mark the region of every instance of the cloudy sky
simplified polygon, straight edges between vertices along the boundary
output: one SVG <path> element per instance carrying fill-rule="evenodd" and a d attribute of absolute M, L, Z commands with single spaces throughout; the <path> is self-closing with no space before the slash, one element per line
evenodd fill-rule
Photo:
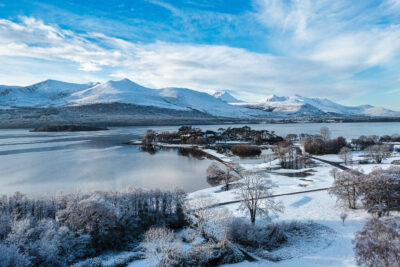
<path fill-rule="evenodd" d="M 327 97 L 346 105 L 370 104 L 400 110 L 400 0 L 373 1 L 323 0 L 300 0 L 296 1 L 280 0 L 168 0 L 67 0 L 61 1 L 2 0 L 0 4 L 0 84 L 15 85 L 29 85 L 49 78 L 73 82 L 103 81 L 128 78 L 140 84 L 155 88 L 171 86 L 185 87 L 207 92 L 223 89 L 242 99 L 254 101 L 270 94 L 287 95 L 298 94 L 311 97 Z"/>

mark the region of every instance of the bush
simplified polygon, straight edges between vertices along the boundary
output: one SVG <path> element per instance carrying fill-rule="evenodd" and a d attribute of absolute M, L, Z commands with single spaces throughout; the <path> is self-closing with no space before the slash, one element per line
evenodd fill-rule
<path fill-rule="evenodd" d="M 285 242 L 286 242 L 287 238 L 285 234 L 281 225 L 271 223 L 265 226 L 251 225 L 247 220 L 241 219 L 235 219 L 230 226 L 229 231 L 229 236 L 232 241 L 245 246 L 256 248 L 262 247 L 268 249 L 270 249 L 278 246 Z"/>
<path fill-rule="evenodd" d="M 261 150 L 258 146 L 245 144 L 239 144 L 231 147 L 230 149 L 234 155 L 236 155 L 242 157 L 258 156 L 260 155 L 262 151 Z"/>
<path fill-rule="evenodd" d="M 324 140 L 320 138 L 309 137 L 307 137 L 304 143 L 304 148 L 306 153 L 307 152 L 311 154 L 321 155 L 322 154 L 338 154 L 343 147 L 347 146 L 346 139 L 342 137 L 339 137 L 335 139 L 325 140 Z"/>

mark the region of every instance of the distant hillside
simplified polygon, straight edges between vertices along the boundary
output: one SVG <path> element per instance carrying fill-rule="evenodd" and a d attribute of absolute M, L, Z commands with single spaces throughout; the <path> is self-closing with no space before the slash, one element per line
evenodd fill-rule
<path fill-rule="evenodd" d="M 323 98 L 309 98 L 297 95 L 291 97 L 271 95 L 256 103 L 249 103 L 241 102 L 225 91 L 219 92 L 213 95 L 185 88 L 168 88 L 154 89 L 144 87 L 127 79 L 117 81 L 110 81 L 103 83 L 76 84 L 53 80 L 49 80 L 25 87 L 17 86 L 0 86 L 0 127 L 6 127 L 11 124 L 16 127 L 27 124 L 31 125 L 40 123 L 45 124 L 54 123 L 84 123 L 95 124 L 102 122 L 108 125 L 130 125 L 154 123 L 161 124 L 178 122 L 182 120 L 190 122 L 191 120 L 200 122 L 223 121 L 231 122 L 240 120 L 261 121 L 277 119 L 293 119 L 360 118 L 400 118 L 400 112 L 367 105 L 352 107 L 344 106 Z"/>

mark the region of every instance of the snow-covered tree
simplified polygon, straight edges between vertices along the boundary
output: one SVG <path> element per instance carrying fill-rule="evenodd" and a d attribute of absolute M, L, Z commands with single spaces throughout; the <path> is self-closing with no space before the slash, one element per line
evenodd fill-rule
<path fill-rule="evenodd" d="M 186 214 L 191 228 L 195 229 L 201 235 L 207 240 L 210 240 L 216 243 L 225 242 L 227 239 L 228 226 L 232 217 L 231 212 L 225 208 L 217 206 L 217 202 L 215 198 L 208 194 L 199 194 L 192 198 L 187 200 L 185 206 Z"/>
<path fill-rule="evenodd" d="M 5 267 L 26 267 L 31 266 L 31 263 L 28 256 L 22 253 L 21 254 L 19 250 L 16 246 L 12 245 L 8 246 L 1 244 L 0 245 L 0 266 Z"/>
<path fill-rule="evenodd" d="M 257 216 L 264 216 L 269 217 L 270 213 L 275 213 L 283 212 L 283 207 L 281 203 L 275 202 L 274 198 L 272 198 L 272 191 L 273 183 L 268 177 L 257 174 L 246 174 L 241 181 L 241 185 L 236 197 L 242 201 L 239 207 L 240 210 L 248 212 L 251 222 L 254 226 Z"/>
<path fill-rule="evenodd" d="M 86 233 L 91 234 L 93 245 L 99 250 L 110 248 L 114 248 L 115 242 L 118 242 L 118 236 L 116 235 L 117 211 L 115 207 L 110 202 L 105 200 L 102 196 L 95 194 L 78 202 L 70 202 L 65 210 L 59 211 L 57 214 L 57 218 L 60 222 L 64 223 L 73 230 L 77 231 L 82 230 Z"/>
<path fill-rule="evenodd" d="M 331 174 L 333 176 L 334 180 L 332 187 L 329 189 L 329 193 L 335 195 L 337 198 L 337 200 L 348 204 L 348 207 L 355 210 L 357 201 L 360 197 L 359 186 L 361 175 L 360 171 L 339 171 L 336 169 L 332 169 Z"/>
<path fill-rule="evenodd" d="M 177 259 L 183 252 L 182 248 L 181 243 L 176 237 L 172 230 L 164 227 L 157 228 L 150 228 L 145 234 L 144 239 L 141 244 L 156 262 L 157 266 L 161 266 L 166 267 L 173 266 L 177 263 Z"/>
<path fill-rule="evenodd" d="M 387 145 L 373 145 L 371 146 L 366 148 L 365 153 L 366 151 L 366 156 L 374 161 L 379 164 L 385 159 L 386 159 L 390 156 L 391 152 L 391 147 Z"/>
<path fill-rule="evenodd" d="M 342 147 L 339 152 L 339 158 L 341 158 L 344 162 L 346 164 L 350 163 L 352 160 L 352 156 L 351 149 L 347 147 Z"/>
<path fill-rule="evenodd" d="M 365 177 L 359 186 L 362 201 L 367 208 L 378 207 L 375 205 L 382 205 L 386 206 L 389 210 L 395 208 L 400 208 L 400 167 L 392 167 L 387 170 L 380 168 L 375 168 L 367 175 Z"/>
<path fill-rule="evenodd" d="M 386 218 L 388 217 L 379 219 L 374 218 L 366 222 L 362 230 L 358 231 L 355 235 L 355 238 L 352 243 L 355 244 L 354 250 L 356 255 L 357 264 L 360 266 L 389 267 L 400 266 L 400 227 L 393 218 Z"/>

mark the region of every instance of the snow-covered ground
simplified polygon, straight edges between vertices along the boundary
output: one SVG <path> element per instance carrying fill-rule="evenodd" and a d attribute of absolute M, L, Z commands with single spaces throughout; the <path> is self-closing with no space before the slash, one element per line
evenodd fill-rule
<path fill-rule="evenodd" d="M 285 255 L 286 259 L 278 262 L 274 262 L 261 259 L 256 262 L 244 262 L 224 266 L 248 267 L 265 266 L 356 266 L 354 256 L 352 240 L 356 231 L 359 231 L 371 216 L 364 209 L 351 210 L 336 201 L 336 197 L 329 195 L 327 190 L 320 191 L 307 192 L 291 195 L 277 196 L 276 200 L 282 202 L 285 208 L 284 213 L 275 218 L 275 222 L 288 222 L 293 221 L 306 222 L 311 221 L 327 227 L 332 230 L 331 234 L 312 240 L 305 238 L 297 243 L 272 252 L 277 255 Z M 274 195 L 331 187 L 333 180 L 329 173 L 333 166 L 320 162 L 316 167 L 299 170 L 286 170 L 282 169 L 269 171 L 270 166 L 277 166 L 278 162 L 275 160 L 270 163 L 246 164 L 240 165 L 241 168 L 268 175 L 275 184 Z M 201 194 L 210 194 L 219 202 L 225 202 L 236 199 L 235 189 L 224 191 L 218 186 L 191 193 L 188 197 L 195 198 Z M 353 165 L 348 167 L 360 168 L 367 172 L 371 171 L 375 167 L 388 168 L 392 160 L 399 156 L 394 155 L 380 164 Z M 224 206 L 236 216 L 241 217 L 247 216 L 237 209 L 239 204 L 232 204 Z M 337 162 L 343 162 L 337 155 L 325 155 L 320 158 Z M 287 176 L 288 173 L 307 172 L 307 177 L 299 177 Z M 343 226 L 339 215 L 344 211 L 348 216 Z M 354 152 L 353 158 L 355 159 L 362 156 L 360 152 Z M 219 158 L 225 158 L 220 155 Z"/>
<path fill-rule="evenodd" d="M 277 169 L 279 163 L 276 159 L 269 162 L 240 163 L 237 157 L 230 155 L 218 153 L 213 150 L 203 149 L 208 153 L 229 164 L 233 164 L 242 170 L 255 172 L 264 175 L 269 176 L 275 185 L 273 192 L 274 198 L 285 206 L 284 213 L 273 217 L 274 222 L 296 222 L 306 224 L 311 222 L 322 229 L 314 235 L 300 235 L 278 249 L 267 252 L 268 256 L 283 259 L 279 261 L 271 261 L 257 257 L 258 261 L 254 262 L 245 261 L 235 264 L 228 264 L 223 266 L 242 267 L 277 266 L 356 266 L 352 241 L 356 232 L 360 230 L 364 224 L 372 216 L 363 209 L 352 210 L 336 201 L 336 197 L 330 195 L 326 189 L 332 185 L 333 179 L 329 173 L 333 167 L 326 163 L 316 161 L 316 165 L 308 168 L 297 170 Z M 229 191 L 224 191 L 222 186 L 217 186 L 194 192 L 188 195 L 188 199 L 198 199 L 200 195 L 208 195 L 217 203 L 237 200 L 238 193 L 234 182 Z M 375 167 L 389 168 L 391 160 L 399 158 L 399 153 L 394 153 L 391 158 L 384 160 L 383 164 L 355 164 L 346 166 L 353 168 L 360 168 L 368 173 Z M 243 217 L 247 219 L 247 215 L 238 209 L 239 203 L 224 205 L 234 217 Z M 150 259 L 139 259 L 129 263 L 129 267 L 149 266 L 155 263 Z M 341 159 L 336 155 L 324 155 L 319 158 L 343 164 Z M 353 159 L 362 158 L 362 153 L 353 151 Z M 340 216 L 344 211 L 348 216 L 343 224 Z M 258 219 L 258 223 L 265 223 L 264 219 Z M 307 192 L 316 189 L 322 189 L 318 191 Z M 400 216 L 398 212 L 391 215 Z M 127 257 L 123 254 L 122 258 Z"/>

